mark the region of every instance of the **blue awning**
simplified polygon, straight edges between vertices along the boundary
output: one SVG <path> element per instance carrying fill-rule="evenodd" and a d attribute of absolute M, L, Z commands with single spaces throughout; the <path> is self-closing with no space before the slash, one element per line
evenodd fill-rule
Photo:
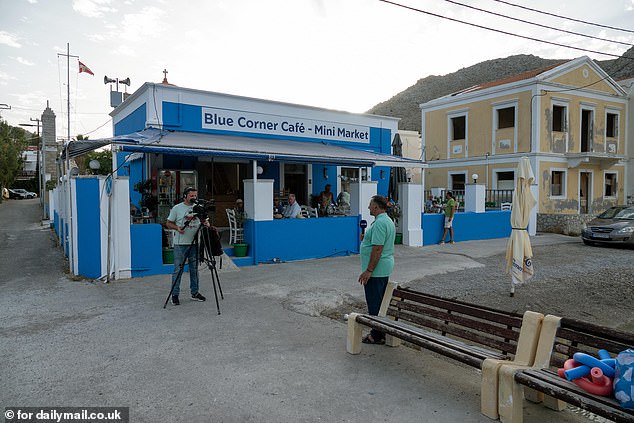
<path fill-rule="evenodd" d="M 339 146 L 323 142 L 309 142 L 282 140 L 273 138 L 261 138 L 187 132 L 167 131 L 150 128 L 136 133 L 93 141 L 97 142 L 109 140 L 110 143 L 122 146 L 122 150 L 131 152 L 171 154 L 197 156 L 207 156 L 259 160 L 328 164 L 360 167 L 371 166 L 381 166 L 417 168 L 427 167 L 422 161 Z"/>

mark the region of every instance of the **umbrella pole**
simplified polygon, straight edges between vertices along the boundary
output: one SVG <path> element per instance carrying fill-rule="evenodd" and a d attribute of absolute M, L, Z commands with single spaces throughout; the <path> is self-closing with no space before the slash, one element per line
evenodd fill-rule
<path fill-rule="evenodd" d="M 511 279 L 511 286 L 510 293 L 510 297 L 514 297 L 515 289 L 515 285 Z"/>

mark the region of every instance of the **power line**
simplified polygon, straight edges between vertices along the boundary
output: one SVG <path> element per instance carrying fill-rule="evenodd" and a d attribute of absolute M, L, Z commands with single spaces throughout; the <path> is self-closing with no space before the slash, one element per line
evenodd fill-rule
<path fill-rule="evenodd" d="M 75 114 L 80 115 L 108 115 L 108 112 L 75 112 Z M 43 110 L 40 108 L 29 108 L 17 106 L 12 106 L 12 108 L 20 110 L 37 112 Z"/>
<path fill-rule="evenodd" d="M 84 134 L 82 135 L 88 135 L 94 132 L 95 132 L 103 127 L 109 123 L 110 123 L 111 119 L 109 119 L 101 125 L 95 129 L 91 131 L 87 132 Z"/>
<path fill-rule="evenodd" d="M 603 38 L 585 34 L 558 28 L 522 19 L 509 16 L 495 12 L 473 6 L 465 4 L 452 0 L 445 0 L 443 1 L 457 5 L 489 14 L 524 23 L 565 33 L 589 38 L 607 42 L 619 44 L 627 46 L 632 46 L 632 44 L 624 42 L 613 40 Z"/>
<path fill-rule="evenodd" d="M 560 18 L 569 20 L 581 23 L 600 27 L 625 32 L 634 33 L 634 30 L 626 29 L 595 23 L 573 18 L 560 15 L 520 5 L 516 4 L 503 0 L 492 0 L 494 1 L 516 7 L 531 11 L 538 13 Z"/>
<path fill-rule="evenodd" d="M 618 58 L 625 58 L 630 60 L 634 60 L 634 58 L 630 58 L 626 56 L 621 56 L 614 54 L 602 52 L 594 50 L 571 46 L 565 44 L 548 41 L 532 37 L 522 35 L 485 26 L 448 17 L 431 12 L 409 6 L 386 0 L 379 0 L 379 1 L 421 13 L 440 18 L 479 28 L 512 36 L 538 42 L 581 51 L 603 55 Z"/>

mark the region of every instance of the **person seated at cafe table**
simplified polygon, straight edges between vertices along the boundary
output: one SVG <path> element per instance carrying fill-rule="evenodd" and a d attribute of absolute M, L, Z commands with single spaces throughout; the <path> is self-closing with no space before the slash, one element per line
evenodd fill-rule
<path fill-rule="evenodd" d="M 289 194 L 288 201 L 288 205 L 285 207 L 283 215 L 284 218 L 295 218 L 299 216 L 297 215 L 301 215 L 301 209 L 299 205 L 296 201 L 296 198 L 294 194 Z"/>
<path fill-rule="evenodd" d="M 284 207 L 282 206 L 278 197 L 275 197 L 273 201 L 273 215 L 274 219 L 279 219 L 283 218 L 283 215 Z"/>
<path fill-rule="evenodd" d="M 235 208 L 234 208 L 237 227 L 242 229 L 246 214 L 244 208 L 244 203 L 242 199 L 238 198 L 235 203 Z"/>
<path fill-rule="evenodd" d="M 345 191 L 341 191 L 337 198 L 337 203 L 339 207 L 349 207 L 350 205 L 350 195 L 349 193 Z"/>

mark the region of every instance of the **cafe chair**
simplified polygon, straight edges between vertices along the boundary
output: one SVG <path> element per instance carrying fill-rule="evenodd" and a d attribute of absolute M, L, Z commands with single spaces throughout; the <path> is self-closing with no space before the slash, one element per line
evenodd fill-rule
<path fill-rule="evenodd" d="M 235 209 L 226 209 L 227 218 L 228 218 L 230 232 L 229 243 L 231 245 L 243 242 L 244 238 L 244 229 L 238 227 L 236 218 Z"/>
<path fill-rule="evenodd" d="M 512 203 L 508 202 L 503 202 L 505 203 L 501 203 L 501 211 L 510 211 L 512 208 Z"/>
<path fill-rule="evenodd" d="M 309 206 L 301 205 L 303 206 L 300 206 L 301 210 L 301 213 L 303 217 L 308 218 L 312 217 L 317 218 L 318 216 L 318 210 L 317 208 L 313 208 Z"/>

